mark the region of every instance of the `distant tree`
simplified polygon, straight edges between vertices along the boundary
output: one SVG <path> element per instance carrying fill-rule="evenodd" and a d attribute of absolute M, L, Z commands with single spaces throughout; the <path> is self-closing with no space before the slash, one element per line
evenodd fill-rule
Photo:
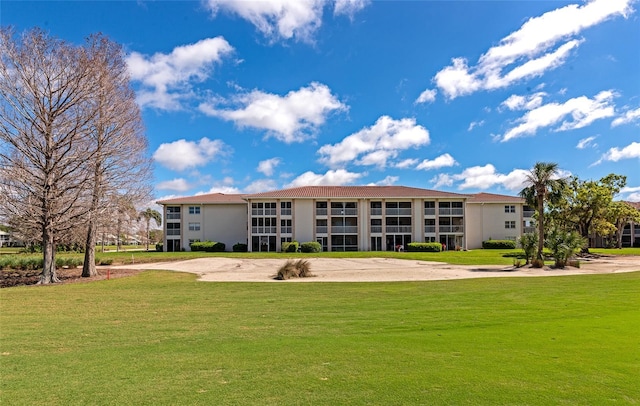
<path fill-rule="evenodd" d="M 625 225 L 630 222 L 640 223 L 640 211 L 626 202 L 620 201 L 616 201 L 611 203 L 607 212 L 608 220 L 615 225 L 616 244 L 618 248 L 622 248 L 622 235 Z"/>
<path fill-rule="evenodd" d="M 615 224 L 609 220 L 608 214 L 611 209 L 614 197 L 626 184 L 626 176 L 610 174 L 597 181 L 591 180 L 583 181 L 575 177 L 570 180 L 564 194 L 565 203 L 564 210 L 560 210 L 560 215 L 587 240 L 591 234 L 609 235 L 615 231 Z M 583 250 L 588 251 L 589 246 L 587 244 Z"/>
<path fill-rule="evenodd" d="M 544 219 L 545 201 L 558 201 L 562 196 L 562 192 L 566 185 L 566 179 L 559 178 L 558 163 L 553 163 L 537 162 L 527 175 L 525 182 L 526 187 L 518 194 L 525 199 L 527 204 L 536 208 L 537 215 L 538 237 L 538 246 L 536 258 L 542 261 L 543 257 L 544 235 Z"/>
<path fill-rule="evenodd" d="M 150 223 L 153 219 L 157 226 L 162 226 L 162 215 L 157 211 L 147 207 L 147 209 L 139 213 L 139 219 L 143 219 L 145 221 L 146 229 L 146 250 L 149 251 L 150 233 Z"/>
<path fill-rule="evenodd" d="M 518 243 L 523 250 L 525 255 L 526 260 L 526 264 L 529 264 L 533 258 L 538 244 L 538 237 L 536 233 L 525 233 L 518 239 Z"/>
<path fill-rule="evenodd" d="M 97 86 L 86 52 L 58 39 L 52 38 L 39 29 L 32 30 L 15 39 L 11 28 L 0 28 L 0 158 L 0 204 L 5 215 L 27 235 L 39 234 L 43 253 L 43 271 L 39 282 L 45 284 L 58 281 L 55 264 L 56 245 L 60 236 L 83 220 L 88 211 L 86 187 L 90 174 L 85 163 L 93 159 L 94 150 L 90 149 L 87 131 L 95 117 L 95 109 L 88 108 Z"/>

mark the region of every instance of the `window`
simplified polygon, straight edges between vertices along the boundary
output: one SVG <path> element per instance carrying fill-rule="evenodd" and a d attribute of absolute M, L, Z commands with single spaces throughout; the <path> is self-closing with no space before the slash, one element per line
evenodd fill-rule
<path fill-rule="evenodd" d="M 281 233 L 287 234 L 291 234 L 292 232 L 292 220 L 290 219 L 281 219 Z"/>
<path fill-rule="evenodd" d="M 291 215 L 292 213 L 292 203 L 290 202 L 281 202 L 281 215 Z"/>
<path fill-rule="evenodd" d="M 505 221 L 505 229 L 515 229 L 516 227 L 516 222 L 514 221 Z"/>
<path fill-rule="evenodd" d="M 166 223 L 167 231 L 167 235 L 180 235 L 180 223 Z"/>
<path fill-rule="evenodd" d="M 191 222 L 188 224 L 189 230 L 190 231 L 200 231 L 200 223 L 198 222 Z"/>
<path fill-rule="evenodd" d="M 189 214 L 193 215 L 194 214 L 200 214 L 201 207 L 199 206 L 190 206 L 189 209 Z"/>
<path fill-rule="evenodd" d="M 179 220 L 180 218 L 180 214 L 181 208 L 178 206 L 168 206 L 166 211 L 168 220 Z"/>
<path fill-rule="evenodd" d="M 515 213 L 515 205 L 504 205 L 505 213 Z"/>

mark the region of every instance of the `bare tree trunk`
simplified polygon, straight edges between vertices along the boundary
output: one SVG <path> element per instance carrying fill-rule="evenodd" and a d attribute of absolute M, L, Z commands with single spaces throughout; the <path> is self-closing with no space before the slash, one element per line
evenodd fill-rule
<path fill-rule="evenodd" d="M 82 277 L 89 277 L 97 275 L 95 256 L 96 225 L 93 219 L 89 221 L 88 227 L 87 236 L 85 247 L 85 251 L 82 274 Z"/>
<path fill-rule="evenodd" d="M 54 236 L 46 226 L 43 229 L 43 270 L 38 284 L 47 284 L 60 282 L 57 276 L 55 260 L 55 247 Z"/>
<path fill-rule="evenodd" d="M 543 260 L 544 234 L 544 193 L 538 193 L 538 223 L 539 221 L 538 228 L 538 238 L 537 259 Z"/>

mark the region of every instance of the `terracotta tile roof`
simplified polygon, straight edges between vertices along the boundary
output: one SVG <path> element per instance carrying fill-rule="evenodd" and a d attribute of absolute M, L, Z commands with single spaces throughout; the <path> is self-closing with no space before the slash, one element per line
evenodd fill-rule
<path fill-rule="evenodd" d="M 156 203 L 163 205 L 174 204 L 243 204 L 247 204 L 243 194 L 233 194 L 213 193 L 211 194 L 206 194 L 162 200 Z"/>
<path fill-rule="evenodd" d="M 472 198 L 468 200 L 468 203 L 525 203 L 525 201 L 522 197 L 504 195 L 488 193 L 479 193 L 472 195 Z"/>
<path fill-rule="evenodd" d="M 626 201 L 624 202 L 635 208 L 639 210 L 640 210 L 640 202 L 636 202 Z"/>
<path fill-rule="evenodd" d="M 431 198 L 467 198 L 471 196 L 455 193 L 401 186 L 306 186 L 246 195 L 245 199 L 282 198 L 297 198 L 301 199 L 322 198 Z"/>

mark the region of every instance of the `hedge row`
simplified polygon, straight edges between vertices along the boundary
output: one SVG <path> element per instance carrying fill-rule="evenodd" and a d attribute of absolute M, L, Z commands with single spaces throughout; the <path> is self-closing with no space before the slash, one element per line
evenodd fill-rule
<path fill-rule="evenodd" d="M 292 241 L 294 242 L 285 242 L 282 244 L 281 251 L 290 253 L 293 252 L 297 252 L 299 247 L 299 243 L 296 241 Z"/>
<path fill-rule="evenodd" d="M 27 270 L 38 270 L 43 268 L 43 263 L 44 261 L 42 257 L 28 256 L 8 256 L 4 255 L 0 257 L 0 270 L 4 269 Z M 56 268 L 61 268 L 65 267 L 74 268 L 83 265 L 83 259 L 74 257 L 56 257 Z M 103 265 L 104 260 L 96 258 L 96 264 Z"/>
<path fill-rule="evenodd" d="M 442 249 L 442 244 L 435 242 L 424 243 L 416 242 L 412 242 L 407 244 L 406 251 L 411 252 L 440 252 Z"/>
<path fill-rule="evenodd" d="M 322 247 L 320 243 L 319 243 L 315 241 L 311 242 L 305 242 L 301 244 L 300 245 L 300 250 L 305 253 L 318 253 L 322 251 Z"/>
<path fill-rule="evenodd" d="M 485 249 L 515 249 L 516 247 L 516 242 L 512 240 L 486 240 L 488 241 L 483 241 L 482 246 Z"/>
<path fill-rule="evenodd" d="M 241 243 L 235 243 L 232 248 L 233 252 L 246 252 L 248 251 L 248 247 L 247 244 Z"/>
<path fill-rule="evenodd" d="M 217 252 L 225 252 L 226 244 L 219 242 L 205 241 L 203 242 L 194 242 L 190 244 L 191 251 Z"/>

